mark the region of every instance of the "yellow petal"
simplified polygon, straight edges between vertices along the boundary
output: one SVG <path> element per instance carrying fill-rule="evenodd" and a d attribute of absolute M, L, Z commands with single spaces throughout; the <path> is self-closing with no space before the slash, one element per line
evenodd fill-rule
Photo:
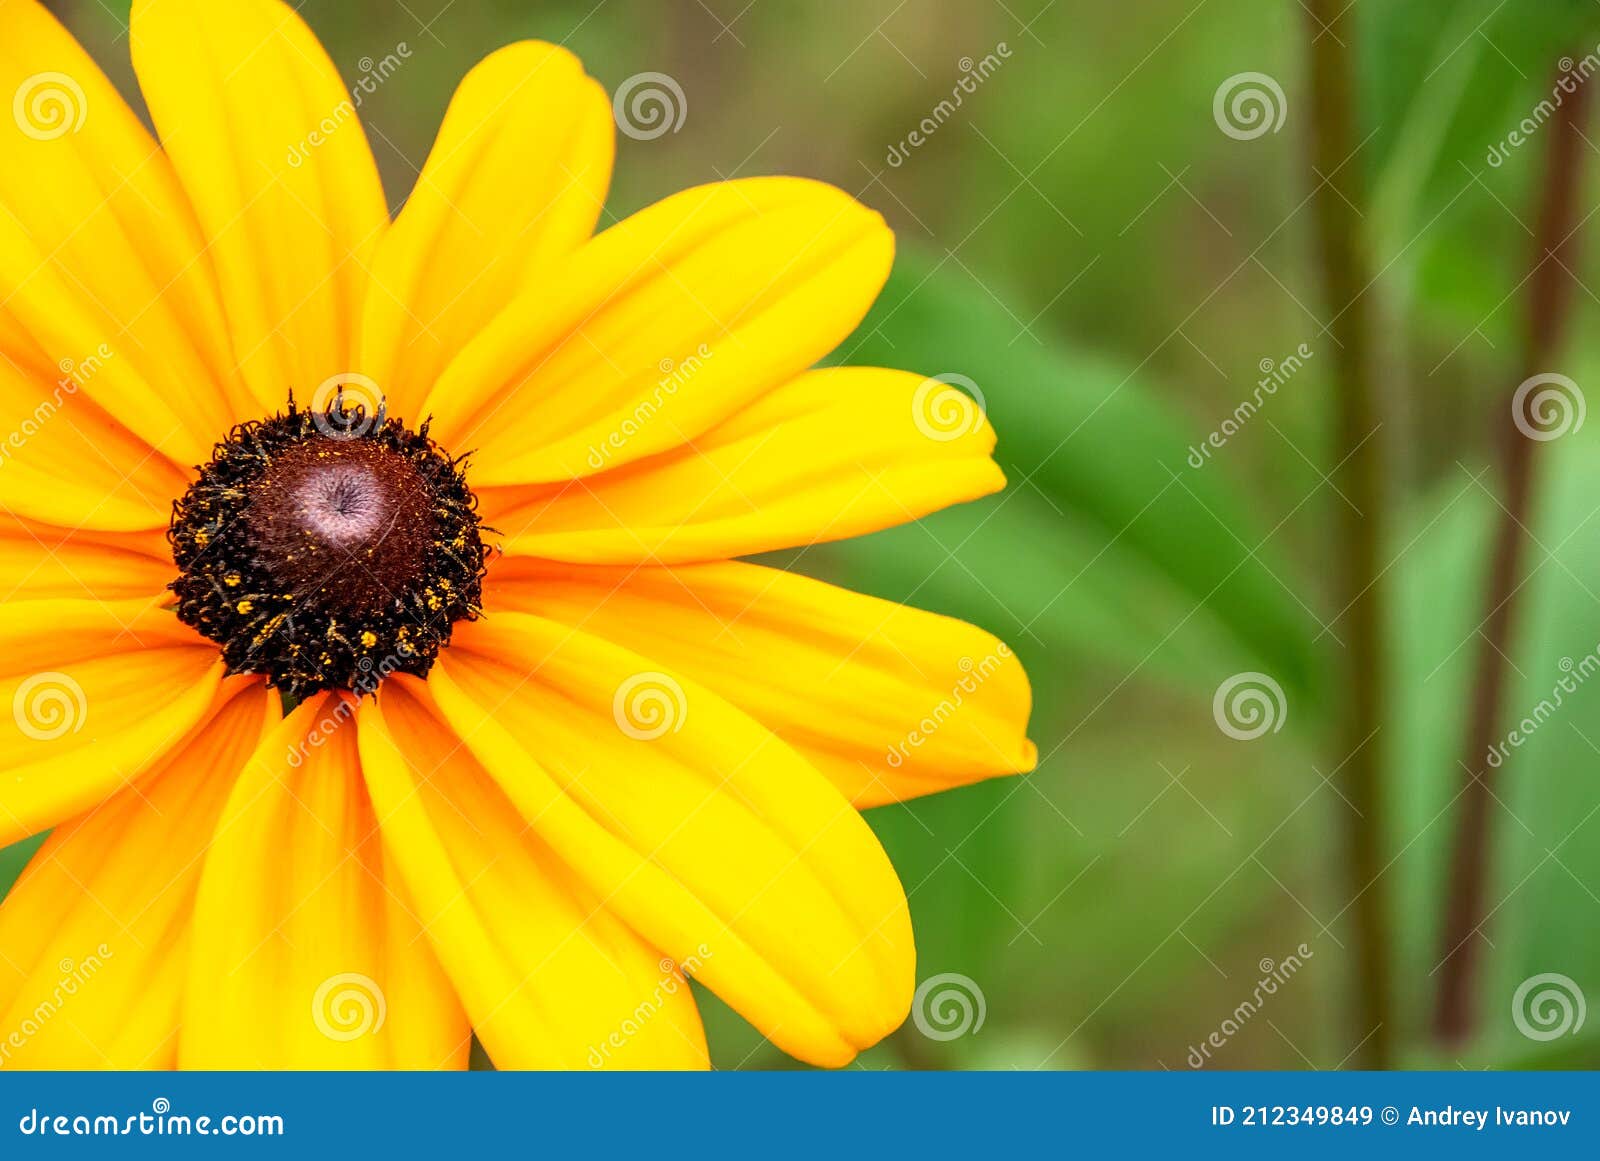
<path fill-rule="evenodd" d="M 994 776 L 1028 771 L 1036 761 L 1036 749 L 1025 735 L 1032 694 L 1020 663 L 1004 643 L 968 624 L 769 568 L 733 562 L 666 568 L 603 568 L 505 559 L 491 572 L 485 605 L 494 611 L 526 611 L 617 642 L 667 670 L 705 685 L 767 726 L 825 775 L 859 808 L 897 801 Z"/>
<path fill-rule="evenodd" d="M 700 685 L 651 671 L 648 661 L 594 637 L 525 614 L 506 613 L 458 628 L 457 639 L 430 676 L 429 686 L 443 715 L 535 831 L 611 909 L 649 941 L 692 972 L 787 1052 L 818 1064 L 841 1065 L 899 1025 L 910 1006 L 915 955 L 903 889 L 871 830 L 831 784 L 767 730 Z"/>
<path fill-rule="evenodd" d="M 59 374 L 58 370 L 25 326 L 8 308 L 0 307 L 0 367 L 10 367 L 13 371 L 47 381 Z"/>
<path fill-rule="evenodd" d="M 398 675 L 386 684 L 379 700 L 360 708 L 361 765 L 389 848 L 417 904 L 419 918 L 462 999 L 479 1039 L 499 1068 L 705 1068 L 707 1064 L 704 1036 L 689 986 L 676 967 L 614 916 L 524 823 L 507 797 L 435 714 L 423 683 Z"/>
<path fill-rule="evenodd" d="M 18 515 L 65 528 L 113 531 L 164 530 L 169 522 L 172 501 L 187 488 L 188 474 L 97 405 L 70 378 L 44 379 L 0 359 L 0 506 Z"/>
<path fill-rule="evenodd" d="M 231 678 L 207 721 L 136 786 L 124 789 L 93 810 L 54 831 L 0 907 L 0 1027 L 17 1036 L 0 1040 L 0 1067 L 168 1069 L 177 1063 L 180 1001 L 186 987 L 193 902 L 206 850 L 238 771 L 253 752 L 262 730 L 279 717 L 278 702 L 258 679 Z M 193 984 L 204 991 L 211 982 L 201 979 Z"/>
<path fill-rule="evenodd" d="M 995 434 L 970 397 L 943 383 L 903 372 L 866 368 L 836 368 L 802 375 L 677 451 L 577 482 L 542 487 L 479 490 L 486 522 L 503 534 L 506 552 L 558 560 L 599 563 L 671 563 L 720 559 L 853 536 L 908 522 L 955 503 L 986 495 L 1004 487 L 1004 477 L 990 457 Z M 930 406 L 946 420 L 958 413 L 956 424 L 938 428 L 928 417 Z"/>
<path fill-rule="evenodd" d="M 0 765 L 0 845 L 17 841 L 95 806 L 151 767 L 206 716 L 222 679 L 223 667 L 215 646 L 148 601 L 40 600 L 0 605 L 0 715 Z"/>
<path fill-rule="evenodd" d="M 235 421 L 243 394 L 236 384 L 213 272 L 196 222 L 168 161 L 99 69 L 58 23 L 33 0 L 0 2 L 0 89 L 14 114 L 0 134 L 0 278 L 6 309 L 31 336 L 53 367 L 69 368 L 82 379 L 82 390 L 150 445 L 185 466 L 205 459 L 214 440 Z M 185 45 L 185 70 L 192 72 L 206 60 L 192 40 Z"/>
<path fill-rule="evenodd" d="M 457 89 L 431 153 L 402 212 L 378 249 L 365 310 L 362 366 L 385 390 L 391 413 L 420 422 L 423 399 L 443 368 L 505 305 L 556 260 L 565 257 L 590 236 L 605 199 L 614 151 L 610 104 L 599 84 L 585 76 L 580 62 L 563 48 L 525 41 L 498 50 L 469 72 Z"/>
<path fill-rule="evenodd" d="M 830 186 L 789 178 L 762 178 L 716 184 L 680 193 L 606 230 L 510 305 L 448 367 L 425 408 L 436 416 L 435 433 L 448 448 L 474 449 L 473 476 L 476 486 L 565 481 L 683 444 L 820 359 L 852 331 L 880 290 L 892 260 L 893 239 L 880 217 Z"/>
<path fill-rule="evenodd" d="M 377 171 L 351 97 L 320 44 L 295 11 L 278 0 L 134 0 L 130 36 L 135 71 L 164 146 L 193 205 L 221 285 L 221 296 L 239 365 L 261 411 L 281 409 L 291 389 L 305 403 L 328 378 L 354 372 L 352 349 L 370 258 L 389 220 Z"/>
<path fill-rule="evenodd" d="M 153 532 L 119 534 L 78 531 L 27 521 L 0 511 L 0 602 L 61 598 L 125 599 L 158 597 L 176 574 L 163 534 Z"/>
<path fill-rule="evenodd" d="M 311 698 L 264 736 L 224 808 L 202 875 L 196 899 L 189 974 L 199 985 L 185 993 L 179 1060 L 185 1068 L 420 1068 L 465 1067 L 471 1030 L 408 905 L 397 893 L 359 767 L 353 704 L 332 694 Z"/>

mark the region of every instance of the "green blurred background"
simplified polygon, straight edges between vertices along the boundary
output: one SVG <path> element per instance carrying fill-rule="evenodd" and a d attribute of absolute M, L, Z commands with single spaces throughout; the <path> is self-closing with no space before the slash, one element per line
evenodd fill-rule
<path fill-rule="evenodd" d="M 1311 235 L 1305 11 L 1293 0 L 836 0 L 481 0 L 308 0 L 300 7 L 350 82 L 403 43 L 410 57 L 361 107 L 393 205 L 402 203 L 458 77 L 497 45 L 526 36 L 565 42 L 610 90 L 642 71 L 674 77 L 687 103 L 681 128 L 648 141 L 621 137 L 608 222 L 691 183 L 783 172 L 828 179 L 884 213 L 900 238 L 896 273 L 878 308 L 837 359 L 964 376 L 982 392 L 1012 485 L 1004 494 L 897 531 L 795 555 L 797 569 L 981 623 L 1014 645 L 1034 680 L 1039 772 L 871 813 L 911 895 L 922 978 L 959 972 L 983 995 L 984 1021 L 949 1039 L 907 1025 L 860 1067 L 1183 1068 L 1275 966 L 1297 953 L 1303 966 L 1209 1055 L 1209 1067 L 1338 1067 L 1368 1034 L 1349 1018 L 1351 915 L 1338 838 L 1349 816 L 1328 751 L 1329 684 L 1344 633 L 1331 583 L 1340 497 L 1330 485 L 1332 360 Z M 1549 91 L 1556 60 L 1598 51 L 1600 8 L 1589 0 L 1355 0 L 1362 168 L 1374 194 L 1361 219 L 1380 325 L 1386 442 L 1398 466 L 1389 550 L 1395 669 L 1384 746 L 1400 1063 L 1450 1067 L 1600 1065 L 1600 1013 L 1575 1033 L 1542 1043 L 1517 1031 L 1512 995 L 1527 977 L 1559 972 L 1600 1001 L 1600 681 L 1582 688 L 1504 767 L 1497 782 L 1476 1036 L 1464 1046 L 1433 1047 L 1427 1029 L 1440 952 L 1439 916 L 1488 535 L 1499 489 L 1491 437 L 1512 386 L 1542 151 L 1536 140 L 1494 168 L 1486 155 Z M 1507 717 L 1522 716 L 1600 641 L 1600 422 L 1545 445 Z M 1269 674 L 1284 690 L 1281 730 L 1240 742 L 1217 728 L 1211 701 L 1221 682 L 1245 670 Z M 1246 71 L 1268 74 L 1284 92 L 1280 129 L 1243 141 L 1220 130 L 1212 100 L 1225 81 Z M 125 0 L 50 2 L 130 96 Z M 1559 369 L 1582 384 L 1600 379 L 1595 256 L 1574 268 L 1577 319 Z M 710 1038 L 718 1067 L 784 1067 L 791 1063 L 710 998 Z M 1312 355 L 1200 469 L 1188 454 L 1303 343 Z M 1000 64 L 897 166 L 888 155 L 990 53 Z M 0 853 L 0 882 L 9 882 L 25 854 Z M 1590 171 L 1579 212 L 1600 204 Z"/>

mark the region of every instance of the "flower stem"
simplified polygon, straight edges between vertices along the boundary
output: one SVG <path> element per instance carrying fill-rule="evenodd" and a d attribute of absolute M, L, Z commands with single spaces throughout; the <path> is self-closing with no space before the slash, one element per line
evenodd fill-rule
<path fill-rule="evenodd" d="M 1327 329 L 1335 345 L 1332 359 L 1337 393 L 1337 469 L 1332 482 L 1340 499 L 1339 551 L 1346 659 L 1337 755 L 1345 798 L 1352 809 L 1345 831 L 1345 862 L 1353 923 L 1355 1064 L 1367 1068 L 1388 1068 L 1392 1048 L 1387 889 L 1381 843 L 1385 832 L 1382 787 L 1384 739 L 1380 737 L 1389 671 L 1385 654 L 1386 598 L 1381 560 L 1388 487 L 1381 398 L 1374 379 L 1370 284 L 1360 221 L 1366 193 L 1355 130 L 1354 55 L 1355 22 L 1344 0 L 1307 0 L 1314 193 L 1312 200 L 1327 307 L 1334 312 Z"/>
<path fill-rule="evenodd" d="M 1502 718 L 1508 656 L 1513 646 L 1517 598 L 1522 584 L 1538 443 L 1518 431 L 1509 392 L 1495 415 L 1503 465 L 1505 492 L 1491 555 L 1461 767 L 1463 776 L 1441 937 L 1441 964 L 1434 1016 L 1435 1035 L 1447 1045 L 1459 1045 L 1472 1033 L 1473 989 L 1484 910 L 1490 842 L 1489 806 L 1492 796 L 1486 759 Z M 1579 221 L 1577 207 L 1583 169 L 1585 95 L 1579 86 L 1563 101 L 1547 129 L 1547 160 L 1530 275 L 1521 366 L 1525 378 L 1552 370 L 1547 364 L 1557 351 L 1570 312 Z"/>

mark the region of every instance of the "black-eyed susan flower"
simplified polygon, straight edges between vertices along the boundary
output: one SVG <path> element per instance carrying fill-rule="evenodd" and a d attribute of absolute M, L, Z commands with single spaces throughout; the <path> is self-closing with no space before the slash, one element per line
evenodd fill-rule
<path fill-rule="evenodd" d="M 1002 486 L 983 418 L 939 426 L 943 385 L 898 371 L 810 368 L 857 325 L 888 273 L 893 243 L 882 219 L 827 185 L 777 177 L 694 188 L 597 232 L 614 150 L 611 103 L 566 50 L 533 42 L 498 50 L 463 80 L 405 208 L 392 221 L 352 98 L 309 29 L 278 0 L 135 0 L 129 42 L 159 146 L 80 47 L 34 0 L 0 0 L 0 94 L 15 94 L 0 153 L 0 707 L 0 843 L 54 829 L 0 909 L 0 1064 L 11 1066 L 462 1066 L 474 1032 L 500 1067 L 704 1067 L 705 1039 L 685 975 L 693 975 L 799 1059 L 838 1066 L 901 1023 L 914 990 L 914 952 L 904 889 L 857 809 L 1031 767 L 1027 683 L 1010 651 L 979 629 L 735 558 L 894 526 Z"/>

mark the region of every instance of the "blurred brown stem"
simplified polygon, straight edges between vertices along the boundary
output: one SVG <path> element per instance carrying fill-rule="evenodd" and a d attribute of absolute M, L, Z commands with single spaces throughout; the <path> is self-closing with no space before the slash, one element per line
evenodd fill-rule
<path fill-rule="evenodd" d="M 1361 162 L 1356 158 L 1354 60 L 1355 21 L 1347 0 L 1307 0 L 1314 193 L 1312 198 L 1327 306 L 1334 314 L 1326 329 L 1334 343 L 1339 468 L 1332 480 L 1340 503 L 1339 550 L 1347 657 L 1337 759 L 1346 799 L 1352 809 L 1345 831 L 1345 861 L 1353 922 L 1355 1062 L 1366 1069 L 1389 1066 L 1392 1045 L 1387 886 L 1383 876 L 1382 725 L 1388 675 L 1385 653 L 1386 600 L 1381 559 L 1388 496 L 1380 397 L 1374 377 L 1369 285 L 1359 207 L 1366 204 Z"/>
<path fill-rule="evenodd" d="M 1473 990 L 1484 911 L 1490 841 L 1489 809 L 1492 796 L 1487 756 L 1499 728 L 1527 542 L 1537 443 L 1517 430 L 1509 391 L 1495 413 L 1504 471 L 1504 499 L 1492 550 L 1461 766 L 1463 779 L 1447 891 L 1434 1022 L 1436 1036 L 1447 1045 L 1458 1045 L 1471 1035 L 1474 1013 Z M 1570 311 L 1578 227 L 1578 197 L 1583 171 L 1585 96 L 1581 86 L 1568 96 L 1547 128 L 1547 160 L 1528 291 L 1521 369 L 1524 378 L 1550 371 Z"/>

